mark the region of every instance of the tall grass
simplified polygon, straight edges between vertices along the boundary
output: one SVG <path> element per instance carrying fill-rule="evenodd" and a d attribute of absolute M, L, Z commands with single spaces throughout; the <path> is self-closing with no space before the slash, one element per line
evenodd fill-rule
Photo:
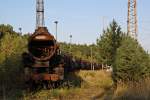
<path fill-rule="evenodd" d="M 144 79 L 139 82 L 129 82 L 126 84 L 122 83 L 118 84 L 117 88 L 114 94 L 114 99 L 117 100 L 150 100 L 150 79 L 148 78 L 146 78 Z"/>
<path fill-rule="evenodd" d="M 28 99 L 45 100 L 49 100 L 47 99 L 54 100 L 52 99 L 57 100 L 89 100 L 96 95 L 104 91 L 103 87 L 104 88 L 108 88 L 112 86 L 112 81 L 110 76 L 111 75 L 103 71 L 80 71 L 78 72 L 68 74 L 69 80 L 71 83 L 72 81 L 72 87 L 69 88 L 65 87 L 56 89 L 46 90 L 42 90 L 35 93 L 36 94 L 31 94 L 25 95 L 23 99 L 28 100 Z"/>
<path fill-rule="evenodd" d="M 109 73 L 104 72 L 106 71 L 80 71 L 79 76 L 84 80 L 86 81 L 82 83 L 82 86 L 87 86 L 85 85 L 89 86 L 93 86 L 103 88 L 107 88 L 111 87 L 113 82 L 112 83 L 111 74 Z"/>
<path fill-rule="evenodd" d="M 10 95 L 14 97 L 7 97 L 8 100 L 14 98 L 18 98 L 24 100 L 32 100 L 30 99 L 37 100 L 92 100 L 90 99 L 97 100 L 140 100 L 150 100 L 150 78 L 146 78 L 142 80 L 139 82 L 132 82 L 124 83 L 122 82 L 118 83 L 116 88 L 112 88 L 113 86 L 113 82 L 111 78 L 111 73 L 108 73 L 104 71 L 80 71 L 78 72 L 68 74 L 68 80 L 66 81 L 72 82 L 69 84 L 71 84 L 69 88 L 64 86 L 60 88 L 47 90 L 42 89 L 32 93 L 25 93 L 25 91 L 17 90 L 19 91 L 12 95 Z M 21 95 L 19 94 L 23 94 L 23 96 Z"/>

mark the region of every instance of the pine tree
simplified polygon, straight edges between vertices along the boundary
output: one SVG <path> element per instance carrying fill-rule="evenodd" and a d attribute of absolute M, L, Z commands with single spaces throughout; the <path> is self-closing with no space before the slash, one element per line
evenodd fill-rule
<path fill-rule="evenodd" d="M 122 40 L 121 45 L 117 50 L 116 58 L 115 60 L 115 64 L 114 77 L 117 82 L 119 80 L 124 81 L 137 81 L 143 77 L 148 76 L 149 76 L 150 72 L 150 63 L 149 56 L 138 43 L 138 42 L 130 37 L 127 36 Z"/>
<path fill-rule="evenodd" d="M 104 63 L 102 64 L 113 65 L 116 53 L 117 48 L 120 46 L 120 42 L 121 42 L 123 36 L 123 32 L 121 31 L 121 27 L 117 24 L 115 20 L 113 20 L 113 21 L 107 29 L 108 30 L 104 30 L 102 36 L 101 35 L 99 39 L 97 39 L 97 44 L 99 48 L 99 61 L 102 62 Z"/>

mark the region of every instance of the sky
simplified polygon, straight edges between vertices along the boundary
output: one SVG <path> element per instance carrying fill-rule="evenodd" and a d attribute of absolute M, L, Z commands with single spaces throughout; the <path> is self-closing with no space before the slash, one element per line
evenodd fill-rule
<path fill-rule="evenodd" d="M 83 44 L 89 44 L 96 43 L 96 39 L 102 34 L 103 27 L 105 29 L 112 21 L 114 18 L 122 28 L 122 31 L 126 32 L 127 28 L 127 1 L 129 0 L 44 0 L 45 4 L 45 25 L 49 30 L 51 34 L 55 35 L 55 26 L 54 21 L 58 20 L 58 41 L 65 42 L 69 42 L 69 36 L 72 35 L 72 43 Z M 29 33 L 27 32 L 33 33 L 35 29 L 36 15 L 35 9 L 36 5 L 36 0 L 1 0 L 0 5 L 0 24 L 9 24 L 13 26 L 15 31 L 19 31 L 18 28 L 21 27 L 23 33 Z M 138 21 L 138 40 L 143 47 L 150 52 L 150 15 L 149 11 L 150 7 L 150 0 L 137 0 L 137 5 L 138 5 L 137 9 Z"/>

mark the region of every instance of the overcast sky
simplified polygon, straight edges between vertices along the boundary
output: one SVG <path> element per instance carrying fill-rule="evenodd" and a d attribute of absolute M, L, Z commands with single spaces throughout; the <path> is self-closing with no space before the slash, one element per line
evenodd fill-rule
<path fill-rule="evenodd" d="M 47 26 L 50 32 L 54 35 L 55 35 L 55 26 L 54 21 L 56 20 L 59 22 L 58 27 L 58 40 L 64 42 L 64 41 L 69 42 L 69 37 L 70 33 L 73 37 L 72 39 L 73 43 L 79 43 L 83 44 L 86 43 L 88 44 L 95 43 L 98 36 L 102 33 L 102 29 L 107 27 L 108 23 L 109 24 L 114 18 L 122 28 L 122 30 L 126 32 L 127 20 L 127 1 L 129 0 L 44 0 L 45 4 L 45 26 Z M 34 32 L 35 26 L 35 21 L 36 15 L 35 10 L 36 0 L 1 0 L 0 5 L 0 24 L 11 24 L 17 32 L 19 27 L 22 27 L 24 33 L 30 32 Z M 139 41 L 145 49 L 150 51 L 150 15 L 149 11 L 150 7 L 150 0 L 137 0 L 138 10 L 137 9 L 138 19 L 138 39 Z"/>

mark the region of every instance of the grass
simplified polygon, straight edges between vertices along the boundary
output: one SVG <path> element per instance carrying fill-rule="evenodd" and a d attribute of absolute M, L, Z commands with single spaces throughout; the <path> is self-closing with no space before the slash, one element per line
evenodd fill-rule
<path fill-rule="evenodd" d="M 126 84 L 123 83 L 119 84 L 118 85 L 118 86 L 114 94 L 114 99 L 119 100 L 150 100 L 150 79 L 148 78 L 146 78 L 137 83 L 135 82 L 129 82 Z"/>
<path fill-rule="evenodd" d="M 125 84 L 125 83 L 120 82 L 115 89 L 114 87 L 113 89 L 113 82 L 111 78 L 111 73 L 103 71 L 79 71 L 77 72 L 68 74 L 68 80 L 66 80 L 70 82 L 70 88 L 66 87 L 59 88 L 55 89 L 46 90 L 42 89 L 37 91 L 33 93 L 25 93 L 25 91 L 23 90 L 17 90 L 16 88 L 16 92 L 13 92 L 11 96 L 11 94 L 9 94 L 9 97 L 7 97 L 7 100 L 50 100 L 150 100 L 150 79 L 148 78 L 146 78 L 137 83 L 135 82 L 129 82 Z"/>
<path fill-rule="evenodd" d="M 67 76 L 70 76 L 67 78 L 71 81 L 72 85 L 69 89 L 65 87 L 56 89 L 47 90 L 43 90 L 39 91 L 34 94 L 29 94 L 24 96 L 23 99 L 26 100 L 34 99 L 37 100 L 90 100 L 104 91 L 104 88 L 108 88 L 112 86 L 112 81 L 109 73 L 107 73 L 103 71 L 78 71 L 80 72 L 71 73 Z"/>

